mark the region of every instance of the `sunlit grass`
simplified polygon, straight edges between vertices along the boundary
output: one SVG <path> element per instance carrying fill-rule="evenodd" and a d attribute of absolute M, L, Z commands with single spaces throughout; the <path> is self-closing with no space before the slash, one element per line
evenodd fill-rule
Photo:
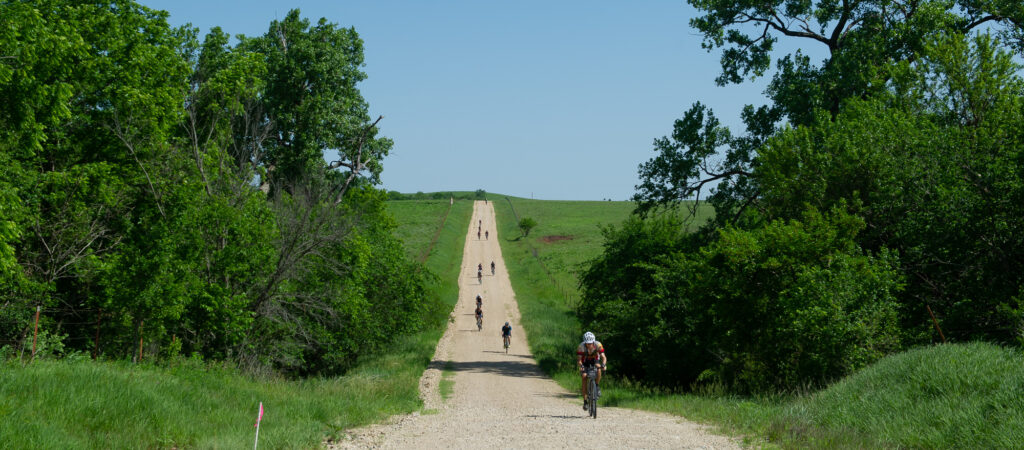
<path fill-rule="evenodd" d="M 440 394 L 443 400 L 448 400 L 452 395 L 454 391 L 454 369 L 451 361 L 447 361 L 442 371 L 442 377 L 439 386 Z"/>

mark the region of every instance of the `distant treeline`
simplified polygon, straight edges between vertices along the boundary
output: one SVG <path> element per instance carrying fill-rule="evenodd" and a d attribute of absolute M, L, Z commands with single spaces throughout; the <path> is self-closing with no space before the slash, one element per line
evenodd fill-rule
<path fill-rule="evenodd" d="M 888 8 L 889 2 L 789 2 L 783 10 L 750 1 L 691 2 L 704 15 L 691 20 L 709 47 L 723 47 L 721 83 L 739 83 L 770 68 L 772 45 L 779 36 L 797 36 L 831 51 L 818 65 L 799 51 L 780 58 L 767 90 L 770 104 L 743 109 L 744 135 L 735 135 L 698 102 L 675 125 L 670 136 L 654 140 L 657 156 L 641 166 L 637 214 L 620 226 L 607 229 L 604 253 L 584 267 L 579 317 L 616 354 L 618 373 L 660 385 L 686 388 L 713 385 L 740 392 L 805 389 L 826 384 L 894 352 L 933 342 L 982 340 L 1007 345 L 1024 344 L 1024 82 L 1013 56 L 1024 56 L 1024 11 L 1018 2 L 971 2 L 962 8 L 947 2 L 924 1 L 911 8 Z M 715 207 L 715 218 L 693 234 L 674 211 L 695 196 Z M 766 24 L 749 36 L 747 23 Z"/>
<path fill-rule="evenodd" d="M 191 357 L 233 361 L 244 367 L 296 375 L 341 373 L 361 356 L 383 349 L 397 336 L 418 329 L 434 305 L 425 293 L 423 270 L 406 259 L 385 204 L 388 195 L 375 187 L 392 141 L 380 136 L 356 84 L 363 79 L 363 44 L 355 30 L 321 20 L 313 24 L 294 10 L 270 23 L 264 35 L 235 39 L 216 26 L 201 40 L 195 27 L 169 27 L 166 14 L 128 0 L 94 3 L 59 0 L 0 2 L 0 229 L 0 356 L 28 358 L 34 346 L 41 357 L 79 351 L 109 358 Z M 338 158 L 325 163 L 327 149 Z"/>
<path fill-rule="evenodd" d="M 430 193 L 418 192 L 411 194 L 401 193 L 397 191 L 388 191 L 388 200 L 445 200 L 449 199 L 472 200 L 484 200 L 486 197 L 486 192 L 483 190 L 478 190 L 474 192 L 463 191 L 457 192 L 434 192 Z"/>

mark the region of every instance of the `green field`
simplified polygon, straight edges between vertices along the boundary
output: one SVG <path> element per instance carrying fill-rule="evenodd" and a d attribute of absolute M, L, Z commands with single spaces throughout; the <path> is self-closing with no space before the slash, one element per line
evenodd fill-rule
<path fill-rule="evenodd" d="M 388 209 L 395 217 L 399 225 L 396 234 L 404 242 L 407 253 L 410 258 L 417 261 L 422 260 L 440 226 L 447 216 L 450 204 L 448 199 L 443 200 L 396 200 L 388 201 Z M 472 204 L 467 201 L 460 201 L 461 205 Z"/>
<path fill-rule="evenodd" d="M 109 448 L 245 448 L 253 444 L 255 419 L 259 402 L 264 403 L 265 413 L 260 430 L 260 448 L 315 448 L 327 437 L 339 435 L 345 429 L 382 420 L 391 415 L 412 412 L 422 407 L 418 391 L 419 378 L 431 359 L 438 340 L 447 324 L 448 310 L 438 311 L 424 332 L 398 339 L 389 354 L 365 360 L 346 376 L 329 379 L 288 380 L 278 379 L 257 379 L 230 368 L 191 360 L 164 361 L 157 365 L 107 361 L 95 362 L 80 354 L 60 360 L 39 360 L 24 366 L 14 360 L 0 360 L 0 448 L 24 449 Z M 465 235 L 472 209 L 472 201 L 456 201 L 441 232 L 434 233 L 449 202 L 433 202 L 390 204 L 399 225 L 397 233 L 406 237 L 409 255 L 422 253 L 437 233 L 438 240 L 425 265 L 438 276 L 429 288 L 450 309 L 457 300 L 457 281 Z"/>
<path fill-rule="evenodd" d="M 893 355 L 818 392 L 757 397 L 741 397 L 714 392 L 676 393 L 657 390 L 615 378 L 615 349 L 608 349 L 611 371 L 602 383 L 604 405 L 666 412 L 716 426 L 719 432 L 744 437 L 745 444 L 758 447 L 811 448 L 1013 448 L 1024 442 L 1024 357 L 1017 351 L 986 344 L 959 344 L 930 347 Z M 602 244 L 598 224 L 617 224 L 629 214 L 632 203 L 539 201 L 503 197 L 495 201 L 502 247 L 532 351 L 543 369 L 565 388 L 579 390 L 579 379 L 574 367 L 573 352 L 585 327 L 572 314 L 572 305 L 579 299 L 574 285 L 580 263 L 600 253 Z M 533 217 L 539 225 L 524 239 L 516 227 L 513 206 L 519 217 Z M 552 241 L 550 236 L 569 236 L 573 238 Z M 711 212 L 702 210 L 699 219 L 706 219 Z"/>

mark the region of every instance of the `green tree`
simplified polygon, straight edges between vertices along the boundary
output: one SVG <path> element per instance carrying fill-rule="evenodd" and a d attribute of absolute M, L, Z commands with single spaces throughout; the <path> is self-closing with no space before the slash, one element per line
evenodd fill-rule
<path fill-rule="evenodd" d="M 778 121 L 785 119 L 793 128 L 808 125 L 822 118 L 816 111 L 825 110 L 829 119 L 838 114 L 844 101 L 883 93 L 895 75 L 893 62 L 916 62 L 930 39 L 945 33 L 963 35 L 981 27 L 994 27 L 1009 38 L 1019 36 L 1024 27 L 1024 9 L 1019 2 L 999 0 L 926 1 L 905 5 L 884 0 L 850 1 L 815 1 L 687 0 L 704 15 L 692 19 L 690 24 L 704 36 L 704 47 L 710 51 L 722 47 L 720 84 L 740 83 L 749 78 L 763 77 L 771 65 L 774 47 L 780 38 L 821 46 L 829 52 L 818 65 L 799 51 L 776 58 L 777 69 L 766 91 L 771 103 L 762 107 L 746 106 L 741 115 L 747 133 L 733 137 L 706 108 L 698 103 L 676 122 L 672 136 L 655 141 L 657 156 L 640 167 L 641 182 L 633 199 L 639 202 L 641 211 L 704 195 L 713 186 L 712 199 L 719 223 L 740 221 L 746 208 L 756 207 L 761 192 L 754 171 L 758 164 L 756 150 L 777 131 Z"/>
<path fill-rule="evenodd" d="M 771 105 L 743 110 L 746 135 L 736 136 L 699 102 L 675 123 L 672 135 L 654 141 L 657 156 L 641 166 L 637 211 L 651 223 L 611 237 L 610 250 L 643 240 L 658 227 L 658 209 L 674 210 L 684 199 L 709 197 L 717 217 L 687 240 L 659 234 L 670 243 L 635 253 L 608 250 L 588 266 L 580 317 L 610 327 L 609 338 L 646 355 L 659 353 L 650 347 L 663 340 L 683 349 L 699 370 L 653 359 L 636 362 L 636 376 L 667 384 L 677 383 L 650 375 L 665 373 L 683 380 L 716 380 L 748 391 L 824 383 L 902 345 L 936 340 L 928 310 L 934 311 L 949 339 L 1019 342 L 1024 315 L 1020 261 L 1024 261 L 1021 156 L 1024 115 L 1020 69 L 1006 50 L 1019 42 L 1022 9 L 1019 2 L 916 3 L 912 9 L 885 2 L 749 2 L 724 0 L 691 2 L 708 13 L 694 21 L 710 48 L 724 47 L 722 84 L 765 74 L 776 35 L 808 39 L 827 45 L 830 53 L 818 67 L 800 54 L 782 56 L 768 92 Z M 1002 40 L 970 31 L 990 25 Z M 636 319 L 641 304 L 653 322 L 646 326 Z M 758 24 L 758 34 L 746 35 L 750 23 Z M 788 357 L 762 345 L 782 347 Z M 841 324 L 836 330 L 820 328 L 831 323 Z"/>
<path fill-rule="evenodd" d="M 524 237 L 528 236 L 531 230 L 537 226 L 537 222 L 533 219 L 529 217 L 524 217 L 519 221 L 518 226 L 523 234 L 523 238 Z"/>
<path fill-rule="evenodd" d="M 144 337 L 147 356 L 173 341 L 182 352 L 215 359 L 232 359 L 255 370 L 276 369 L 289 374 L 335 374 L 347 369 L 362 355 L 379 351 L 398 335 L 415 330 L 433 305 L 423 293 L 424 273 L 405 259 L 376 183 L 391 140 L 379 137 L 356 85 L 362 78 L 362 43 L 353 29 L 341 29 L 323 19 L 313 27 L 294 10 L 261 37 L 245 38 L 232 47 L 227 34 L 216 27 L 199 43 L 196 28 L 169 28 L 165 14 L 126 0 L 90 5 L 54 0 L 0 4 L 0 122 L 0 300 L 10 307 L 0 312 L 0 340 L 19 340 L 35 304 L 45 306 L 40 326 L 51 336 L 69 336 L 69 349 L 84 350 L 98 332 L 102 353 L 116 357 L 136 354 L 135 343 Z M 323 160 L 331 150 L 339 155 L 332 163 Z"/>
<path fill-rule="evenodd" d="M 128 322 L 140 323 L 144 318 L 173 317 L 177 306 L 172 302 L 155 302 L 129 293 L 151 284 L 158 273 L 139 271 L 132 280 L 114 275 L 127 254 L 142 252 L 155 237 L 145 232 L 150 224 L 166 217 L 165 197 L 178 185 L 164 171 L 169 165 L 168 144 L 185 87 L 187 68 L 179 52 L 188 35 L 167 25 L 164 13 L 155 12 L 125 0 L 103 5 L 81 5 L 58 1 L 10 2 L 0 5 L 5 22 L 2 48 L 12 53 L 0 61 L 0 89 L 6 98 L 0 114 L 4 155 L 20 170 L 7 171 L 8 181 L 26 187 L 16 192 L 23 206 L 20 238 L 13 249 L 28 283 L 10 292 L 15 309 L 27 309 L 25 303 L 57 308 L 56 322 L 84 323 L 95 318 L 95 308 L 117 306 Z"/>
<path fill-rule="evenodd" d="M 775 217 L 794 217 L 805 204 L 825 209 L 847 201 L 868 226 L 858 240 L 864 248 L 876 251 L 886 248 L 898 251 L 909 286 L 902 300 L 907 329 L 932 337 L 927 305 L 941 317 L 949 338 L 966 340 L 979 338 L 1011 343 L 1019 338 L 1015 328 L 1024 321 L 1019 302 L 1022 279 L 1006 274 L 1019 273 L 1024 244 L 1019 237 L 1023 226 L 1018 200 L 1024 181 L 1020 176 L 1022 140 L 1020 129 L 1024 121 L 1021 93 L 1024 85 L 1009 54 L 999 52 L 996 42 L 983 35 L 970 40 L 947 37 L 931 43 L 918 63 L 901 67 L 893 93 L 870 100 L 852 100 L 835 121 L 783 132 L 762 151 L 759 170 L 766 214 Z"/>
<path fill-rule="evenodd" d="M 390 139 L 375 137 L 376 128 L 370 125 L 368 106 L 355 85 L 367 77 L 360 69 L 363 64 L 363 42 L 353 28 L 341 28 L 323 18 L 313 25 L 294 8 L 281 20 L 272 22 L 266 34 L 258 37 L 242 38 L 238 50 L 261 54 L 268 70 L 261 98 L 262 112 L 274 128 L 263 143 L 267 182 L 272 188 L 289 190 L 291 184 L 301 184 L 305 179 L 323 177 L 325 150 L 337 151 L 337 159 L 327 164 L 327 169 L 343 169 L 349 173 L 337 190 L 336 202 L 357 175 L 366 174 L 372 183 L 379 182 L 380 162 L 393 145 Z"/>

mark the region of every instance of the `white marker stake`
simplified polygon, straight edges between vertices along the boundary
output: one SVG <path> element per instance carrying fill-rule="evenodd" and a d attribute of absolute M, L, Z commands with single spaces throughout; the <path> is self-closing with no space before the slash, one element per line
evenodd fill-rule
<path fill-rule="evenodd" d="M 258 446 L 258 442 L 259 426 L 264 413 L 262 402 L 260 402 L 258 416 L 257 421 L 255 425 L 256 431 L 256 435 L 254 445 L 254 450 L 256 450 Z"/>

